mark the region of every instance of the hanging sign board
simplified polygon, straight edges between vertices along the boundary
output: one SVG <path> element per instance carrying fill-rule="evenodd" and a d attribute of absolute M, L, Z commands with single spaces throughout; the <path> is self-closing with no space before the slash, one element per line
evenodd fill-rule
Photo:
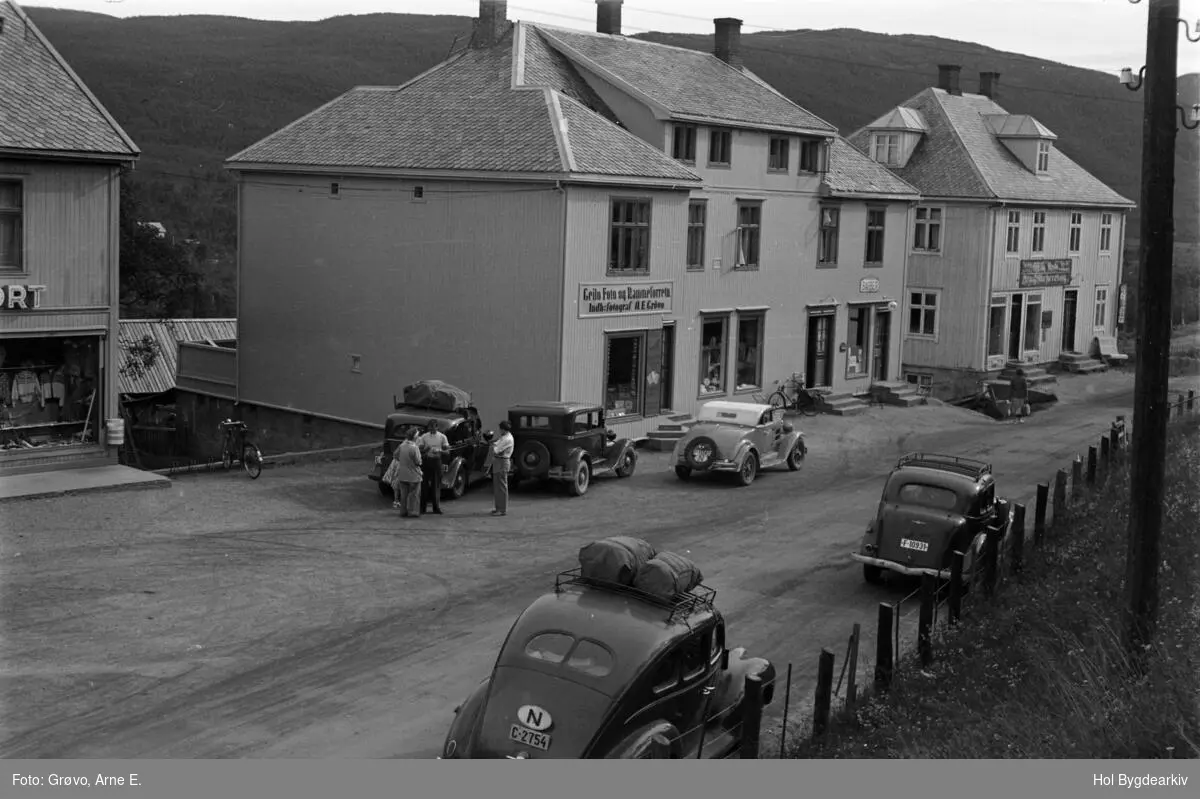
<path fill-rule="evenodd" d="M 1020 261 L 1019 288 L 1062 286 L 1070 285 L 1072 272 L 1072 263 L 1069 259 L 1033 259 Z"/>
<path fill-rule="evenodd" d="M 673 312 L 673 283 L 669 281 L 655 282 L 580 284 L 578 303 L 578 314 L 580 318 L 604 316 L 619 316 L 651 313 L 658 314 Z"/>

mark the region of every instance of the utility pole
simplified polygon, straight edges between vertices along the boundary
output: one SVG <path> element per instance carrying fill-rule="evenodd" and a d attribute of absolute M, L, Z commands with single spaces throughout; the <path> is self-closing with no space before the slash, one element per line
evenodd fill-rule
<path fill-rule="evenodd" d="M 1159 604 L 1158 585 L 1168 418 L 1170 414 L 1168 398 L 1174 222 L 1173 212 L 1179 0 L 1149 0 L 1147 34 L 1141 182 L 1137 333 L 1137 356 L 1131 456 L 1131 481 L 1126 578 L 1128 613 L 1125 644 L 1135 660 L 1154 639 Z"/>

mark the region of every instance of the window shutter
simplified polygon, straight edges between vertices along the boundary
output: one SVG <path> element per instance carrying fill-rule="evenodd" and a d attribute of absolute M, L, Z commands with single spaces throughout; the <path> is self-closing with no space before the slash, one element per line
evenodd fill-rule
<path fill-rule="evenodd" d="M 645 404 L 643 414 L 648 417 L 659 415 L 661 411 L 663 368 L 663 338 L 662 329 L 647 331 L 646 338 L 645 367 L 644 371 L 645 391 Z"/>

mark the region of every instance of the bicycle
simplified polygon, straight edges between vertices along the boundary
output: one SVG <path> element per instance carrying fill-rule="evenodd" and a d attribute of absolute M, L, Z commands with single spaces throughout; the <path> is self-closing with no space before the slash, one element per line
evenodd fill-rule
<path fill-rule="evenodd" d="M 777 386 L 782 384 L 782 387 L 773 392 L 769 397 L 767 403 L 773 407 L 785 410 L 795 410 L 806 416 L 815 416 L 821 413 L 821 404 L 820 393 L 805 387 L 803 376 L 798 373 L 793 373 L 787 381 L 776 381 Z M 790 397 L 788 390 L 795 391 Z"/>
<path fill-rule="evenodd" d="M 261 452 L 255 444 L 247 441 L 248 425 L 244 422 L 227 419 L 218 424 L 218 428 L 223 434 L 222 464 L 226 470 L 230 469 L 235 461 L 240 461 L 243 467 L 251 479 L 256 479 L 261 474 L 263 459 Z M 235 445 L 235 435 L 237 440 Z"/>

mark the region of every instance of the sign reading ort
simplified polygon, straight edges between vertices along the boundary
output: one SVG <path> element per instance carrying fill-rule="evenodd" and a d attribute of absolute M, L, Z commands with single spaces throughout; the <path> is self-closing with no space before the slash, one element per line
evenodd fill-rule
<path fill-rule="evenodd" d="M 0 286 L 0 310 L 9 310 L 39 308 L 41 304 L 41 294 L 47 287 L 43 285 L 15 285 Z"/>
<path fill-rule="evenodd" d="M 613 316 L 652 313 L 669 313 L 673 311 L 673 282 L 657 282 L 581 284 L 578 302 L 579 317 Z"/>

